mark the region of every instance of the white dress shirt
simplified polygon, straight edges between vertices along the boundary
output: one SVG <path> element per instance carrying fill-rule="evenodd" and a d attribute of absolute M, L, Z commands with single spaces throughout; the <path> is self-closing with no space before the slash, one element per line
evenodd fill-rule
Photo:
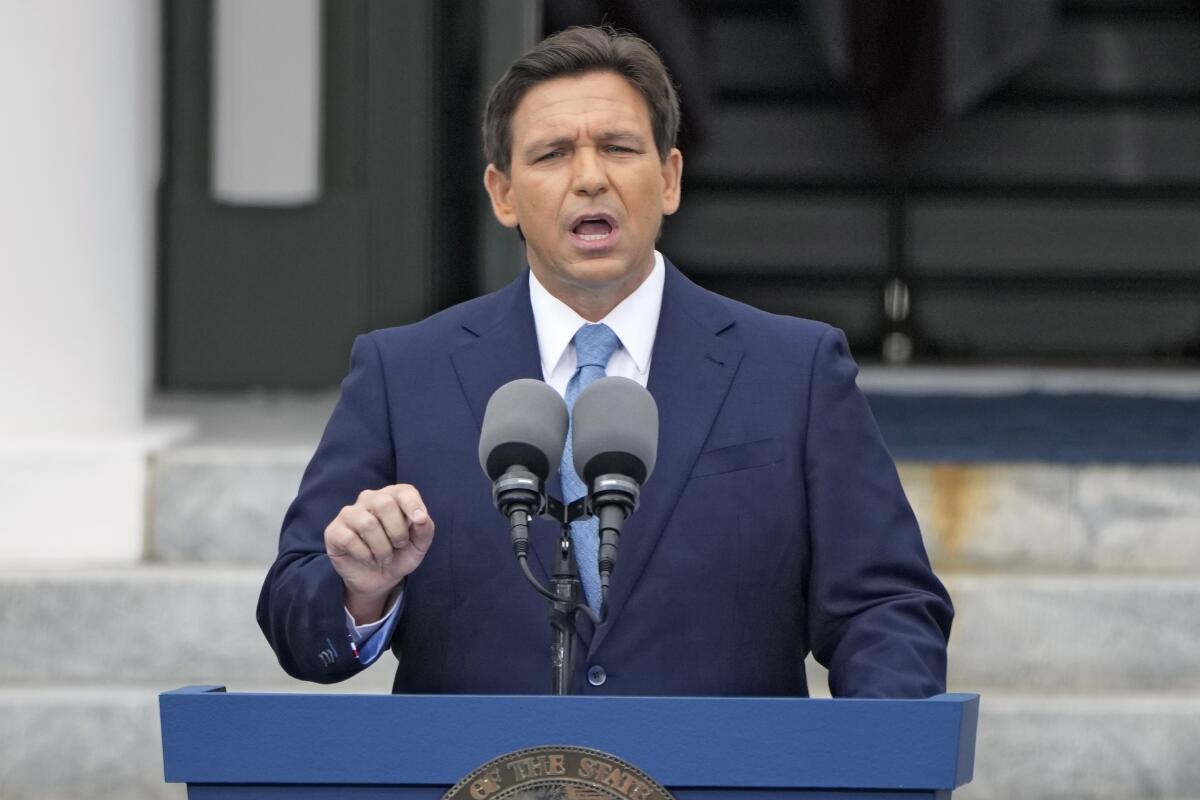
<path fill-rule="evenodd" d="M 607 364 L 606 375 L 631 378 L 644 387 L 647 383 L 653 346 L 660 313 L 665 276 L 663 256 L 655 250 L 653 271 L 636 289 L 599 322 L 608 325 L 620 340 L 620 345 Z M 531 273 L 529 282 L 530 296 L 544 380 L 565 397 L 566 388 L 576 369 L 577 361 L 573 338 L 580 327 L 589 323 L 563 302 L 550 294 Z"/>
<path fill-rule="evenodd" d="M 612 355 L 605 370 L 608 375 L 630 378 L 647 387 L 651 358 L 661 307 L 665 278 L 664 256 L 655 250 L 653 267 L 648 277 L 627 297 L 598 322 L 608 325 L 620 340 L 620 346 Z M 544 381 L 565 397 L 566 388 L 576 369 L 577 360 L 573 339 L 579 328 L 590 323 L 563 302 L 549 293 L 531 272 L 529 276 L 529 291 Z M 401 605 L 402 591 L 397 592 L 386 615 L 378 621 L 359 626 L 346 609 L 347 625 L 361 663 L 369 664 L 378 658 L 390 638 Z"/>

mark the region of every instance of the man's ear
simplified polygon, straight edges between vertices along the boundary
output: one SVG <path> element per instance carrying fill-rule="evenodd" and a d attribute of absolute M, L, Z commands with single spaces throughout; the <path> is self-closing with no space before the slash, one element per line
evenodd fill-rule
<path fill-rule="evenodd" d="M 506 227 L 513 228 L 517 227 L 519 221 L 511 200 L 512 181 L 510 177 L 490 163 L 485 169 L 484 184 L 491 200 L 493 212 L 498 221 Z"/>
<path fill-rule="evenodd" d="M 683 166 L 682 152 L 677 148 L 672 148 L 667 158 L 662 165 L 663 191 L 662 198 L 662 207 L 664 215 L 670 215 L 675 213 L 680 205 L 681 197 L 681 182 Z"/>

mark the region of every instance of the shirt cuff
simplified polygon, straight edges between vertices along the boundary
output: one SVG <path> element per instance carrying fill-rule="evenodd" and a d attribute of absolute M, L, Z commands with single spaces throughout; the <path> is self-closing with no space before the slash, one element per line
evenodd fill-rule
<path fill-rule="evenodd" d="M 347 628 L 351 640 L 355 645 L 358 661 L 365 666 L 377 660 L 389 643 L 398 619 L 403 597 L 403 583 L 394 590 L 394 596 L 389 600 L 390 608 L 382 618 L 374 622 L 358 626 L 349 610 L 345 609 Z"/>

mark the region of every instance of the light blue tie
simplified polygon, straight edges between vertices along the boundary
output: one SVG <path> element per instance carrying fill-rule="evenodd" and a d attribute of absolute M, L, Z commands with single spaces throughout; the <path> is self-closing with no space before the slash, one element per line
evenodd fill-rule
<path fill-rule="evenodd" d="M 608 361 L 620 344 L 618 337 L 606 324 L 590 324 L 580 327 L 573 339 L 576 350 L 577 368 L 566 389 L 565 399 L 568 410 L 572 412 L 576 400 L 583 389 L 604 375 Z M 599 611 L 601 603 L 598 569 L 598 521 L 593 517 L 572 523 L 571 528 L 573 543 L 585 598 L 592 609 Z M 573 462 L 572 429 L 569 429 L 560 470 L 565 503 L 571 503 L 587 494 L 587 487 L 575 470 Z"/>

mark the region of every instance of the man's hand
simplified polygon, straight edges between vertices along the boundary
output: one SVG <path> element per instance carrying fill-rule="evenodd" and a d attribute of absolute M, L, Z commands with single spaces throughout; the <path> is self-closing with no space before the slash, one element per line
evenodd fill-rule
<path fill-rule="evenodd" d="M 409 574 L 419 566 L 432 542 L 435 527 L 417 490 L 411 485 L 402 484 L 362 492 L 354 504 L 344 507 L 325 530 L 326 550 L 335 569 L 344 582 L 346 607 L 359 625 L 374 622 L 382 616 L 387 595 Z"/>

